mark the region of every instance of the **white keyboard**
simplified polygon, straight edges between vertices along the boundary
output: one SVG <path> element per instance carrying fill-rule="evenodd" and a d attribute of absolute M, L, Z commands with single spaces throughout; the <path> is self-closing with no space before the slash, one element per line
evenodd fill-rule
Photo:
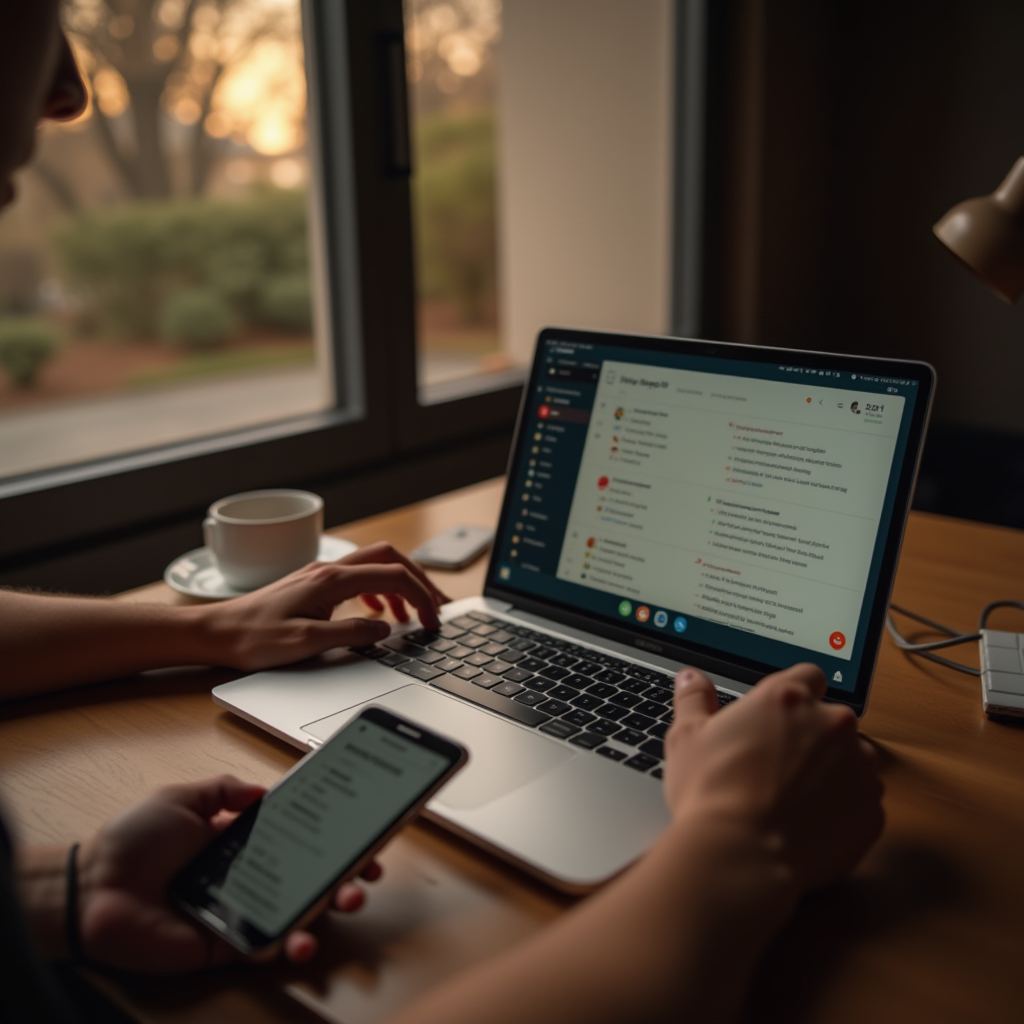
<path fill-rule="evenodd" d="M 1024 717 L 1024 634 L 982 629 L 980 647 L 983 706 L 987 715 Z"/>

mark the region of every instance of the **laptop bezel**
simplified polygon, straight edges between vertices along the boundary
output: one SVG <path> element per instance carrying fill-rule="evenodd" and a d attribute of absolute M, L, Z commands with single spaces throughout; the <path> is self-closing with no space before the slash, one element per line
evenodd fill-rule
<path fill-rule="evenodd" d="M 847 704 L 860 717 L 866 708 L 884 628 L 885 615 L 890 598 L 933 401 L 936 370 L 931 365 L 921 361 L 767 347 L 694 339 L 546 327 L 538 335 L 531 373 L 523 393 L 506 472 L 510 480 L 523 455 L 525 412 L 538 384 L 545 341 L 550 339 L 608 345 L 651 351 L 679 351 L 679 345 L 694 356 L 773 364 L 793 363 L 874 376 L 915 379 L 918 383 L 918 394 L 911 417 L 906 450 L 895 491 L 893 511 L 883 549 L 876 595 L 869 612 L 859 671 L 853 690 L 829 688 L 825 699 Z M 655 637 L 615 620 L 590 613 L 582 614 L 553 600 L 549 602 L 499 582 L 498 566 L 505 527 L 513 513 L 512 488 L 506 488 L 485 580 L 484 596 L 507 602 L 519 610 L 634 648 L 639 657 L 652 653 L 751 685 L 778 667 L 709 650 L 667 637 Z"/>

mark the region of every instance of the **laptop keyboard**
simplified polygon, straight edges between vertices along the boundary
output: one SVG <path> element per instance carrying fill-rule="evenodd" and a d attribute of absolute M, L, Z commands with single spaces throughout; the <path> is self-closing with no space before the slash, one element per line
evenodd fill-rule
<path fill-rule="evenodd" d="M 480 612 L 471 612 L 433 630 L 420 629 L 372 646 L 353 649 L 358 654 L 549 735 L 661 779 L 664 740 L 673 715 L 673 677 Z M 719 706 L 733 702 L 737 696 L 718 691 Z"/>

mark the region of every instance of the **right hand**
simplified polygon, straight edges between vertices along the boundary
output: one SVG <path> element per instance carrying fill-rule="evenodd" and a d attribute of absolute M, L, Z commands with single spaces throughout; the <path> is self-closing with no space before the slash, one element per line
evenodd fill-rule
<path fill-rule="evenodd" d="M 848 873 L 880 834 L 884 821 L 876 755 L 857 732 L 856 717 L 847 706 L 821 703 L 827 685 L 822 671 L 812 664 L 800 664 L 765 678 L 746 696 L 719 712 L 711 680 L 695 669 L 684 669 L 676 679 L 674 722 L 666 737 L 665 792 L 674 819 L 694 813 L 720 815 L 743 828 L 752 830 L 779 866 L 784 868 L 799 893 L 821 888 Z"/>

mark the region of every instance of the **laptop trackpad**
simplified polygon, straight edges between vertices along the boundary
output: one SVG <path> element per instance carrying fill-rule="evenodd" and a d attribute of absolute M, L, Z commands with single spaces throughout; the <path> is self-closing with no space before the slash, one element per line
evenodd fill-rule
<path fill-rule="evenodd" d="M 461 742 L 470 751 L 469 763 L 430 801 L 456 809 L 471 809 L 487 803 L 530 782 L 576 756 L 573 751 L 463 703 L 438 691 L 412 684 L 367 702 L 383 707 Z M 357 706 L 305 726 L 303 731 L 324 741 L 359 712 L 362 705 Z"/>

